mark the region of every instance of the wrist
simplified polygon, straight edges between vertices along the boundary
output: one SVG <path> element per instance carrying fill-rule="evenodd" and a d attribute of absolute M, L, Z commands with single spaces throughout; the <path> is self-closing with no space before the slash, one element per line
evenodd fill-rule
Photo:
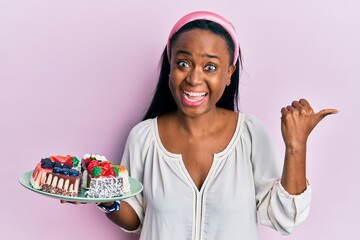
<path fill-rule="evenodd" d="M 110 202 L 106 202 L 100 203 L 97 205 L 101 204 L 107 207 L 110 207 L 114 205 L 114 201 Z"/>
<path fill-rule="evenodd" d="M 285 147 L 286 152 L 291 154 L 295 154 L 302 153 L 306 152 L 306 143 L 289 143 L 291 144 L 286 144 Z"/>
<path fill-rule="evenodd" d="M 101 209 L 102 211 L 106 213 L 110 213 L 115 212 L 120 210 L 120 202 L 118 199 L 117 201 L 111 202 L 109 202 L 97 204 L 97 207 Z"/>

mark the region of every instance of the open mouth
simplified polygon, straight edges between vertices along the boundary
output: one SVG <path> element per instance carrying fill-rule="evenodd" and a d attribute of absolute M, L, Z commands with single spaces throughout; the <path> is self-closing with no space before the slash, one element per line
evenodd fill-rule
<path fill-rule="evenodd" d="M 186 91 L 184 90 L 182 95 L 185 102 L 187 103 L 191 103 L 191 105 L 194 105 L 201 104 L 203 100 L 204 100 L 207 95 L 207 93 L 205 92 L 194 92 Z"/>

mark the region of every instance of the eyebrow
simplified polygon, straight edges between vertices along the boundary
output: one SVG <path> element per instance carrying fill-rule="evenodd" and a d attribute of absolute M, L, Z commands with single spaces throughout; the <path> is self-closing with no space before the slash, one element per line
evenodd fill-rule
<path fill-rule="evenodd" d="M 209 58 L 217 59 L 221 61 L 221 60 L 218 56 L 209 54 L 205 54 L 202 56 Z"/>
<path fill-rule="evenodd" d="M 184 50 L 180 50 L 178 51 L 177 51 L 175 55 L 178 56 L 176 55 L 184 54 L 190 56 L 192 56 L 192 53 L 188 51 Z"/>
<path fill-rule="evenodd" d="M 176 55 L 184 54 L 190 56 L 192 56 L 192 53 L 188 51 L 184 50 L 180 50 L 178 51 L 177 51 L 175 55 L 178 56 Z M 217 59 L 221 61 L 221 60 L 218 56 L 209 54 L 203 54 L 202 57 L 212 58 Z"/>

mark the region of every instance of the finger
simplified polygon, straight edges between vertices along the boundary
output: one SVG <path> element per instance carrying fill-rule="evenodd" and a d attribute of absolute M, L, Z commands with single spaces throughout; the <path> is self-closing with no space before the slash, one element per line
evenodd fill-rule
<path fill-rule="evenodd" d="M 103 202 L 102 204 L 109 207 L 113 205 L 114 205 L 114 201 L 110 202 Z"/>
<path fill-rule="evenodd" d="M 292 104 L 292 106 L 302 114 L 306 114 L 308 110 L 310 113 L 312 109 L 311 108 L 309 109 L 305 108 L 304 105 L 303 105 L 298 101 L 293 101 Z"/>
<path fill-rule="evenodd" d="M 282 107 L 284 108 L 281 108 L 281 112 L 283 116 L 284 115 L 288 113 L 288 109 L 286 107 Z"/>
<path fill-rule="evenodd" d="M 300 103 L 299 101 L 293 101 L 291 105 L 296 108 L 302 108 L 303 107 Z"/>
<path fill-rule="evenodd" d="M 335 114 L 339 112 L 337 109 L 324 109 L 315 114 L 320 118 L 323 119 L 325 117 L 329 115 Z"/>
<path fill-rule="evenodd" d="M 293 106 L 289 105 L 285 108 L 290 112 L 293 112 L 295 108 Z"/>
<path fill-rule="evenodd" d="M 286 107 L 282 107 L 284 108 L 281 108 L 281 119 L 285 118 L 289 113 L 289 112 Z"/>
<path fill-rule="evenodd" d="M 299 103 L 305 107 L 310 107 L 310 103 L 305 99 L 304 100 L 303 98 L 299 100 Z"/>
<path fill-rule="evenodd" d="M 324 109 L 315 114 L 317 121 L 316 119 L 317 123 L 316 124 L 318 123 L 327 116 L 329 115 L 338 113 L 338 110 L 334 109 Z"/>
<path fill-rule="evenodd" d="M 303 111 L 302 109 L 302 113 L 306 113 L 313 114 L 314 112 L 314 111 L 309 102 L 305 99 L 300 99 L 299 102 L 302 107 Z"/>
<path fill-rule="evenodd" d="M 83 204 L 87 204 L 84 202 L 76 202 L 72 201 L 60 200 L 60 203 L 64 204 L 62 203 L 68 203 L 76 205 Z"/>

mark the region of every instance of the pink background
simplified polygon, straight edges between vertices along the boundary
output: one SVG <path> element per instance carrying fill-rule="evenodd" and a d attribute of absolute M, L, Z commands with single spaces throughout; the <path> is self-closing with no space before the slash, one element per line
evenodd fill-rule
<path fill-rule="evenodd" d="M 179 1 L 132 1 L 108 0 L 104 1 L 86 0 L 69 1 L 25 0 L 0 0 L 0 126 L 1 178 L 0 233 L 8 239 L 48 239 L 60 240 L 66 237 L 73 239 L 137 239 L 137 236 L 128 235 L 107 220 L 105 216 L 91 204 L 78 206 L 60 203 L 56 200 L 38 195 L 22 187 L 18 182 L 18 176 L 33 168 L 42 157 L 55 154 L 72 154 L 80 157 L 86 153 L 99 153 L 118 163 L 121 157 L 125 140 L 131 127 L 141 119 L 148 104 L 156 82 L 157 70 L 160 55 L 165 45 L 168 32 L 177 19 L 186 13 L 196 10 L 209 10 L 217 12 L 231 20 L 237 31 L 243 52 L 245 69 L 241 79 L 240 94 L 241 110 L 256 116 L 266 125 L 280 151 L 284 149 L 279 126 L 280 108 L 303 96 L 310 101 L 316 111 L 328 107 L 340 109 L 340 113 L 325 119 L 314 131 L 309 139 L 308 158 L 308 174 L 313 190 L 313 202 L 309 218 L 290 236 L 285 238 L 274 231 L 260 226 L 261 239 L 285 239 L 289 240 L 312 239 L 354 239 L 358 234 L 359 171 L 360 167 L 357 151 L 359 140 L 359 87 L 360 31 L 359 0 L 345 0 L 289 1 L 283 0 L 263 1 Z"/>

